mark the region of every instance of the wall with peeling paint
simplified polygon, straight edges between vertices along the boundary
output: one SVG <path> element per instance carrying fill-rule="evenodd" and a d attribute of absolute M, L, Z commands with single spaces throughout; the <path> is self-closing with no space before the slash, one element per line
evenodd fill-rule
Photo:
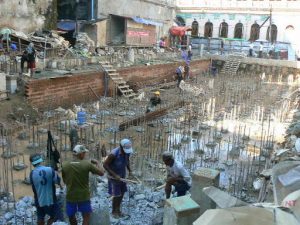
<path fill-rule="evenodd" d="M 46 15 L 47 14 L 52 11 L 51 6 L 52 0 L 0 0 L 0 27 L 8 27 L 25 33 L 29 33 L 42 28 L 44 26 Z"/>

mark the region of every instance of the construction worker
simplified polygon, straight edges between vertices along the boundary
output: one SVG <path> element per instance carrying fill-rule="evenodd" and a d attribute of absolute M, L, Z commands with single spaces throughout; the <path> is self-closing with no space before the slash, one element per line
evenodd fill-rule
<path fill-rule="evenodd" d="M 85 155 L 88 150 L 82 145 L 76 145 L 73 150 L 74 160 L 70 161 L 64 162 L 62 166 L 62 174 L 63 180 L 66 185 L 67 189 L 66 200 L 66 214 L 68 215 L 70 224 L 73 225 L 77 225 L 77 221 L 75 215 L 77 211 L 81 212 L 83 220 L 82 225 L 89 225 L 90 215 L 92 211 L 90 199 L 89 176 L 89 172 L 102 176 L 104 175 L 104 170 L 92 164 L 98 164 L 97 160 L 90 160 L 92 161 L 85 160 Z"/>
<path fill-rule="evenodd" d="M 180 83 L 183 79 L 183 75 L 185 71 L 184 72 L 184 67 L 183 66 L 179 66 L 176 70 L 176 77 L 177 83 L 177 87 L 179 87 Z"/>
<path fill-rule="evenodd" d="M 163 161 L 167 167 L 167 176 L 165 188 L 166 198 L 170 198 L 172 187 L 173 185 L 175 188 L 175 192 L 177 192 L 177 197 L 184 196 L 191 186 L 191 177 L 189 173 L 183 166 L 180 162 L 176 161 L 173 156 L 172 153 L 168 152 L 164 152 L 162 156 Z"/>
<path fill-rule="evenodd" d="M 79 142 L 79 138 L 77 126 L 76 124 L 71 124 L 71 128 L 69 134 L 69 138 L 70 142 L 71 150 L 74 149 L 74 148 L 77 144 Z"/>
<path fill-rule="evenodd" d="M 150 103 L 147 108 L 146 113 L 153 111 L 155 111 L 155 107 L 159 104 L 161 104 L 160 92 L 159 91 L 155 91 L 154 94 L 154 96 L 150 98 Z"/>
<path fill-rule="evenodd" d="M 121 211 L 121 205 L 124 194 L 127 190 L 127 184 L 121 179 L 126 177 L 126 167 L 131 176 L 130 162 L 129 160 L 130 156 L 133 152 L 132 146 L 132 142 L 128 139 L 122 139 L 119 147 L 113 149 L 107 158 L 104 163 L 104 167 L 109 174 L 108 185 L 108 190 L 109 194 L 113 197 L 112 200 L 112 215 L 116 218 L 124 217 L 125 216 Z"/>
<path fill-rule="evenodd" d="M 55 184 L 60 184 L 60 178 L 54 170 L 50 167 L 43 166 L 41 163 L 44 161 L 41 154 L 32 154 L 30 157 L 30 161 L 34 168 L 30 174 L 30 180 L 34 194 L 35 205 L 37 210 L 37 225 L 45 225 L 45 216 L 48 215 L 49 217 L 47 224 L 50 225 L 59 219 L 62 220 L 62 213 L 57 203 L 55 187 Z"/>

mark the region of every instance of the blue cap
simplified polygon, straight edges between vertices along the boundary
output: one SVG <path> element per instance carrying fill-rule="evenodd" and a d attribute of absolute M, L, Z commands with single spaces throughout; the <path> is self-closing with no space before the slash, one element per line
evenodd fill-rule
<path fill-rule="evenodd" d="M 43 160 L 43 159 L 41 155 L 39 154 L 35 154 L 30 157 L 30 162 L 31 160 L 32 165 L 34 165 L 34 166 L 44 161 Z"/>

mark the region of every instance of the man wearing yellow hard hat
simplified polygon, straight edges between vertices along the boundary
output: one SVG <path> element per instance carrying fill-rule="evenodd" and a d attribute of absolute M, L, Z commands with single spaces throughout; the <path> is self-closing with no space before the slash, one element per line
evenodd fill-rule
<path fill-rule="evenodd" d="M 154 94 L 154 96 L 150 98 L 150 103 L 148 107 L 147 108 L 146 113 L 156 110 L 155 109 L 158 104 L 161 104 L 160 92 L 158 91 L 156 91 L 152 94 Z"/>

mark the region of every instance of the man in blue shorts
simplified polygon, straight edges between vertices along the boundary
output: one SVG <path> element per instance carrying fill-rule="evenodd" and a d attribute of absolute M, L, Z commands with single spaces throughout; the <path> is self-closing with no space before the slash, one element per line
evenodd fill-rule
<path fill-rule="evenodd" d="M 105 161 L 104 163 L 104 167 L 110 175 L 108 182 L 109 194 L 113 197 L 112 202 L 112 215 L 117 218 L 125 216 L 121 213 L 121 204 L 124 194 L 127 190 L 127 186 L 125 182 L 121 181 L 121 178 L 126 178 L 126 167 L 130 174 L 131 172 L 129 158 L 130 154 L 133 152 L 132 145 L 131 141 L 128 139 L 124 139 L 120 141 L 120 146 L 112 150 L 112 151 Z"/>
<path fill-rule="evenodd" d="M 30 161 L 34 167 L 30 174 L 30 180 L 34 194 L 35 203 L 37 210 L 37 215 L 38 219 L 37 224 L 40 225 L 45 225 L 45 216 L 49 214 L 49 218 L 46 225 L 50 225 L 58 219 L 57 216 L 59 216 L 61 213 L 57 203 L 56 194 L 55 183 L 60 184 L 60 178 L 57 174 L 51 167 L 47 167 L 42 165 L 43 159 L 40 154 L 32 154 L 30 157 Z"/>
<path fill-rule="evenodd" d="M 66 202 L 66 212 L 68 216 L 71 225 L 77 225 L 77 222 L 75 214 L 78 212 L 82 213 L 83 221 L 82 225 L 89 225 L 90 215 L 92 211 L 90 199 L 89 176 L 89 172 L 102 176 L 104 175 L 104 170 L 97 167 L 92 164 L 99 164 L 96 160 L 87 161 L 89 160 L 84 160 L 86 152 L 89 151 L 82 145 L 76 145 L 73 150 L 74 160 L 70 161 L 64 162 L 62 166 L 62 174 L 63 180 L 67 187 Z"/>

